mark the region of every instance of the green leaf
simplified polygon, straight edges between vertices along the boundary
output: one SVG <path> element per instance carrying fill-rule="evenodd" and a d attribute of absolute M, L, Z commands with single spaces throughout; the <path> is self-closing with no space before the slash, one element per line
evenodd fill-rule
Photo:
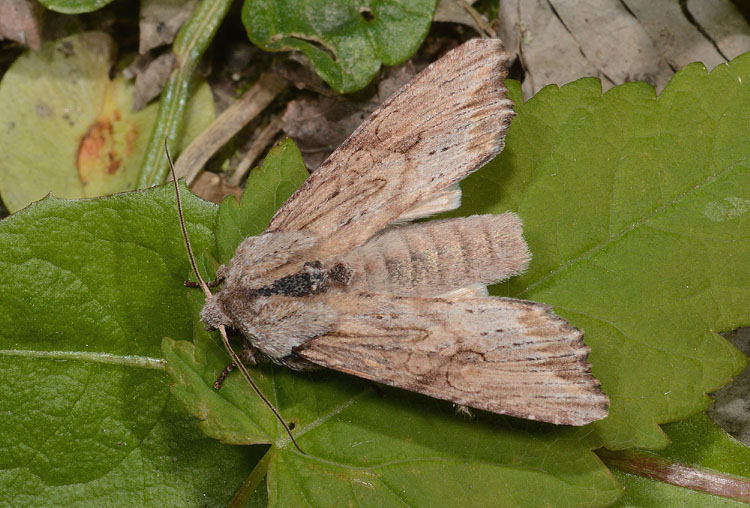
<path fill-rule="evenodd" d="M 676 463 L 708 469 L 750 480 L 750 448 L 735 440 L 714 424 L 706 414 L 700 414 L 686 420 L 666 425 L 664 429 L 672 442 L 667 448 L 651 454 Z M 621 472 L 615 470 L 615 477 L 626 487 L 624 496 L 615 504 L 613 508 L 651 508 L 656 506 L 666 508 L 702 508 L 747 507 L 747 503 L 719 497 L 688 489 L 666 484 L 647 478 Z"/>
<path fill-rule="evenodd" d="M 110 80 L 109 73 L 116 47 L 108 35 L 98 32 L 88 32 L 47 43 L 40 52 L 26 52 L 13 63 L 0 84 L 0 108 L 3 112 L 1 124 L 4 134 L 0 139 L 0 193 L 9 210 L 15 211 L 51 192 L 60 197 L 89 197 L 134 189 L 140 164 L 156 114 L 156 104 L 133 114 L 133 86 L 121 77 Z M 201 85 L 190 100 L 188 128 L 183 140 L 185 145 L 210 123 L 214 115 L 211 93 L 207 85 Z"/>
<path fill-rule="evenodd" d="M 518 116 L 511 127 L 503 154 L 462 183 L 464 203 L 457 215 L 517 210 L 524 221 L 526 237 L 534 257 L 528 272 L 495 289 L 495 293 L 549 303 L 574 325 L 585 330 L 593 371 L 612 400 L 610 417 L 583 429 L 584 434 L 594 430 L 603 444 L 613 449 L 633 447 L 662 448 L 668 441 L 657 424 L 679 420 L 704 410 L 711 401 L 705 394 L 725 384 L 745 367 L 746 358 L 717 333 L 750 324 L 750 215 L 746 213 L 750 199 L 750 144 L 746 135 L 750 127 L 750 53 L 708 72 L 696 63 L 677 73 L 658 98 L 651 86 L 637 82 L 619 86 L 602 95 L 599 82 L 589 77 L 560 88 L 546 87 L 525 104 L 517 104 Z"/>
<path fill-rule="evenodd" d="M 225 446 L 203 436 L 178 402 L 169 393 L 169 380 L 159 351 L 164 335 L 184 336 L 192 332 L 191 317 L 184 301 L 188 290 L 181 285 L 189 269 L 176 213 L 173 187 L 167 186 L 113 197 L 71 201 L 47 198 L 0 222 L 0 408 L 3 419 L 0 428 L 0 499 L 13 507 L 62 506 L 204 506 L 225 506 L 258 457 L 251 451 Z M 193 244 L 199 249 L 212 245 L 216 207 L 185 193 L 185 210 Z"/>
<path fill-rule="evenodd" d="M 89 12 L 97 10 L 109 4 L 113 0 L 39 0 L 40 3 L 50 10 L 68 14 L 76 14 Z"/>
<path fill-rule="evenodd" d="M 327 0 L 245 0 L 242 11 L 242 19 L 251 41 L 266 51 L 299 50 L 306 55 L 317 72 L 331 87 L 341 93 L 350 93 L 363 88 L 369 83 L 382 64 L 395 65 L 402 63 L 416 51 L 426 35 L 437 4 L 437 0 L 345 0 L 334 2 Z"/>
<path fill-rule="evenodd" d="M 256 382 L 294 428 L 296 438 L 308 456 L 300 455 L 268 408 L 251 392 L 243 378 L 231 375 L 218 392 L 211 386 L 229 361 L 216 335 L 207 333 L 197 317 L 205 298 L 197 291 L 190 297 L 195 319 L 193 343 L 166 339 L 162 347 L 169 371 L 175 378 L 174 393 L 200 421 L 202 431 L 228 444 L 272 444 L 269 459 L 258 467 L 268 467 L 267 483 L 270 506 L 344 506 L 351 504 L 366 506 L 432 506 L 501 505 L 511 498 L 517 506 L 552 506 L 562 501 L 567 506 L 605 506 L 619 496 L 620 490 L 584 440 L 568 439 L 548 425 L 533 425 L 486 414 L 472 421 L 461 418 L 449 404 L 398 390 L 377 390 L 360 379 L 325 371 L 296 373 L 281 367 L 268 366 L 251 370 Z M 307 174 L 301 157 L 293 142 L 286 140 L 269 154 L 261 169 L 252 173 L 240 207 L 228 199 L 222 206 L 217 224 L 220 251 L 231 252 L 243 238 L 241 232 L 261 233 L 275 211 Z"/>
<path fill-rule="evenodd" d="M 276 210 L 287 200 L 309 175 L 300 152 L 294 142 L 289 139 L 284 139 L 270 150 L 261 167 L 254 170 L 249 175 L 240 205 L 233 196 L 229 196 L 220 205 L 217 222 L 222 234 L 217 237 L 217 249 L 221 263 L 229 263 L 237 246 L 244 238 L 262 233 L 266 228 Z"/>

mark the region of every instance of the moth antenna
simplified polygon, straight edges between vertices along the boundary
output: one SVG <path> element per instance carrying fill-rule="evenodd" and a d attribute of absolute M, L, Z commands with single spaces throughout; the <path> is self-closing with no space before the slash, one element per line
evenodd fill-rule
<path fill-rule="evenodd" d="M 296 449 L 304 455 L 307 455 L 300 447 L 296 441 L 290 429 L 277 409 L 271 402 L 262 392 L 251 377 L 245 366 L 230 344 L 224 325 L 219 325 L 218 328 L 225 347 L 231 358 L 233 363 L 237 366 L 246 380 L 261 399 L 271 410 L 285 430 Z M 192 268 L 200 286 L 208 299 L 213 295 L 199 272 L 187 231 L 184 218 L 180 192 L 172 159 L 168 147 L 168 141 L 166 137 L 164 143 L 166 156 L 168 161 L 175 189 L 176 199 L 181 228 Z"/>

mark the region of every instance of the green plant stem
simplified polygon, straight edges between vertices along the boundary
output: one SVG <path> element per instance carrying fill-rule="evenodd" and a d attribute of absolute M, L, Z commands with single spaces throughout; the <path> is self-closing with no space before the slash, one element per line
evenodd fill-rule
<path fill-rule="evenodd" d="M 168 167 L 163 148 L 165 137 L 171 147 L 176 147 L 183 130 L 183 120 L 189 96 L 193 85 L 195 74 L 200 58 L 212 40 L 219 25 L 225 16 L 233 0 L 201 0 L 186 23 L 180 30 L 173 45 L 173 50 L 176 56 L 176 66 L 162 92 L 156 121 L 144 156 L 137 183 L 137 188 L 145 188 L 164 182 L 168 173 Z"/>
<path fill-rule="evenodd" d="M 737 501 L 750 502 L 750 483 L 748 479 L 708 469 L 675 462 L 647 453 L 626 450 L 615 452 L 600 448 L 596 453 L 608 467 L 615 468 L 627 473 L 633 474 L 677 486 L 707 493 Z"/>
<path fill-rule="evenodd" d="M 242 508 L 246 506 L 250 498 L 267 474 L 269 464 L 275 453 L 275 447 L 270 446 L 266 452 L 256 465 L 248 477 L 237 492 L 230 504 L 228 508 Z"/>

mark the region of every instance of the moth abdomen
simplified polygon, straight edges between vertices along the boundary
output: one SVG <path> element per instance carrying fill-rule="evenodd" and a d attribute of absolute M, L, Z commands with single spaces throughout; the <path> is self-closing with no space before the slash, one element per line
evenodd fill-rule
<path fill-rule="evenodd" d="M 362 246 L 354 250 L 343 258 L 346 265 L 351 267 L 353 274 L 352 286 L 373 291 L 388 291 L 396 294 L 434 296 L 474 283 L 493 284 L 523 272 L 531 259 L 528 248 L 523 238 L 521 221 L 515 213 L 507 213 L 500 215 L 480 215 L 462 218 L 439 220 L 388 229 Z"/>

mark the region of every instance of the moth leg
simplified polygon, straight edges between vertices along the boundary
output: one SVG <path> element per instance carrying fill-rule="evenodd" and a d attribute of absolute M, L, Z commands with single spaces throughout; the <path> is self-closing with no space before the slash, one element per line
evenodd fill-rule
<path fill-rule="evenodd" d="M 221 278 L 217 277 L 216 279 L 209 281 L 206 282 L 206 284 L 210 289 L 219 285 L 223 282 L 223 278 Z M 200 283 L 188 280 L 183 282 L 184 286 L 187 287 L 200 287 Z"/>
<path fill-rule="evenodd" d="M 258 362 L 257 354 L 259 353 L 258 349 L 253 346 L 248 339 L 244 339 L 243 348 L 239 355 L 238 355 L 243 363 L 250 365 L 256 365 Z M 230 363 L 222 372 L 214 383 L 214 389 L 220 389 L 223 383 L 231 371 L 237 367 L 234 363 Z"/>
<path fill-rule="evenodd" d="M 365 381 L 377 396 L 382 399 L 386 396 L 385 392 L 377 382 L 370 380 L 365 380 Z"/>
<path fill-rule="evenodd" d="M 303 358 L 296 355 L 297 354 L 292 354 L 281 359 L 277 360 L 277 362 L 293 370 L 297 371 L 308 370 L 312 370 L 319 369 L 319 366 Z"/>
<path fill-rule="evenodd" d="M 226 279 L 227 273 L 227 269 L 224 264 L 217 269 L 215 279 L 210 281 L 207 281 L 206 284 L 209 288 L 215 287 L 221 284 Z M 184 281 L 184 287 L 200 287 L 199 283 L 191 281 Z"/>
<path fill-rule="evenodd" d="M 470 407 L 465 405 L 459 404 L 454 403 L 453 406 L 455 413 L 462 416 L 467 419 L 473 419 L 475 416 Z"/>
<path fill-rule="evenodd" d="M 213 385 L 215 389 L 219 390 L 223 384 L 224 381 L 229 374 L 235 367 L 234 363 L 230 363 L 222 372 Z"/>

